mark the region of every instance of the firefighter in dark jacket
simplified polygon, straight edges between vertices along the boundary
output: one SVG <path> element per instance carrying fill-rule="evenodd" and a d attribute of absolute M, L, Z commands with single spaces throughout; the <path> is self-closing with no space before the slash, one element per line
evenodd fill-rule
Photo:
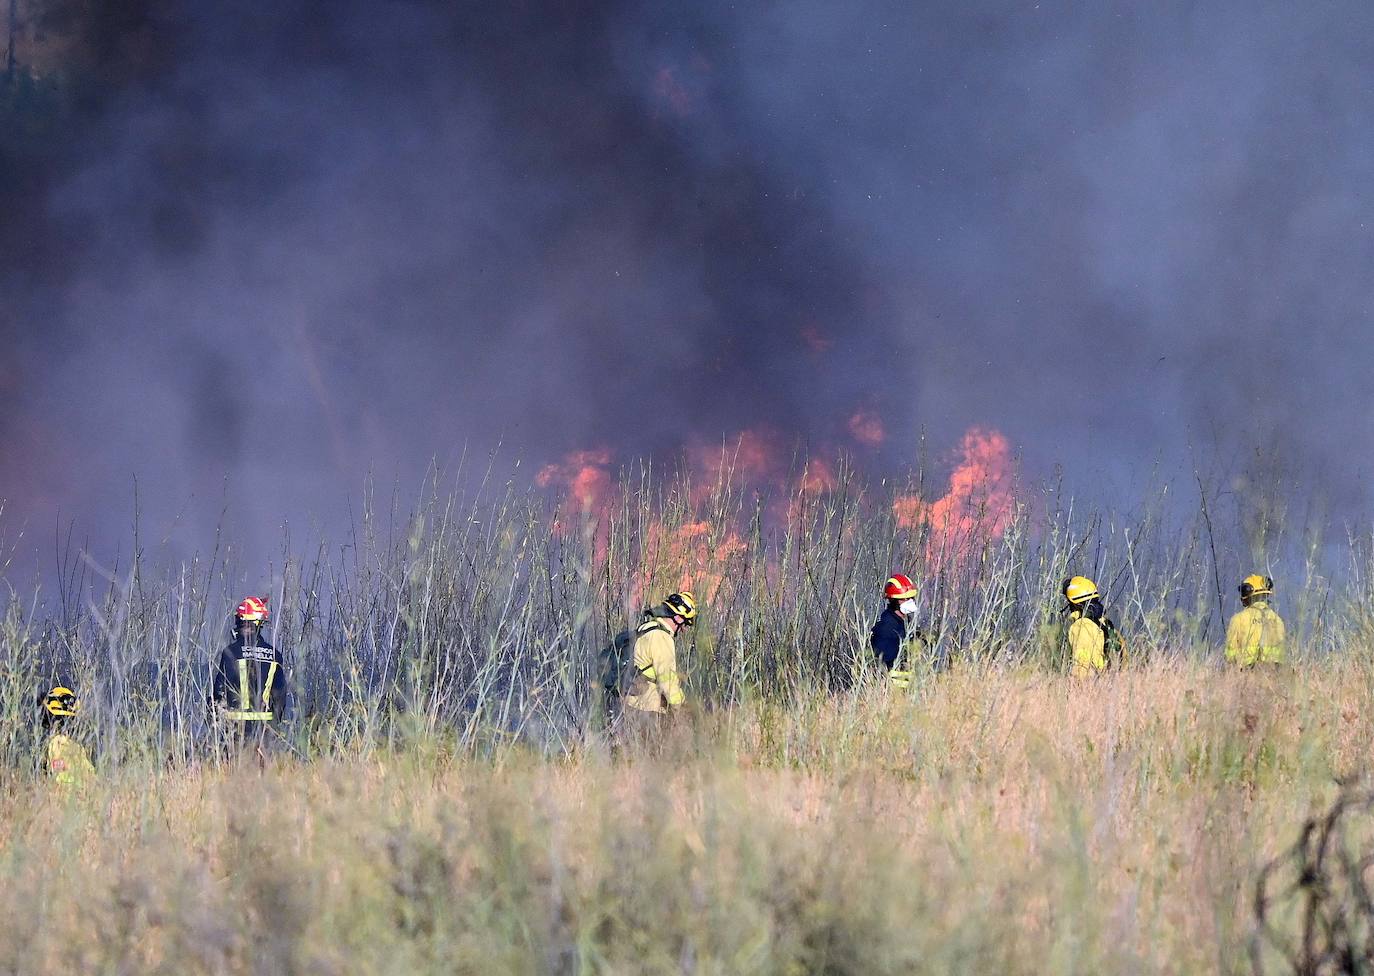
<path fill-rule="evenodd" d="M 876 662 L 886 670 L 894 687 L 905 688 L 909 686 L 912 673 L 912 642 L 925 643 L 924 635 L 914 626 L 916 586 L 908 576 L 898 573 L 889 578 L 884 586 L 885 608 L 871 631 L 870 642 Z"/>
<path fill-rule="evenodd" d="M 266 600 L 249 596 L 239 604 L 235 612 L 236 639 L 221 652 L 213 677 L 212 702 L 218 717 L 237 743 L 252 742 L 261 749 L 271 728 L 285 717 L 287 701 L 287 671 L 281 654 L 262 637 L 262 629 L 268 617 Z"/>

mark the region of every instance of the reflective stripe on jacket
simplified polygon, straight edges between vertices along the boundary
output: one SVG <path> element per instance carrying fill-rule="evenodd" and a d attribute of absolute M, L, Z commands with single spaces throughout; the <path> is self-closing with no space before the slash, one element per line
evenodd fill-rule
<path fill-rule="evenodd" d="M 889 678 L 893 687 L 905 689 L 909 687 L 916 662 L 925 659 L 929 650 L 929 641 L 919 629 L 912 626 L 904 616 L 890 607 L 886 607 L 870 631 L 870 645 L 877 663 L 887 669 Z"/>
<path fill-rule="evenodd" d="M 273 661 L 268 663 L 268 671 L 262 685 L 261 702 L 263 710 L 225 710 L 225 717 L 232 720 L 247 721 L 272 721 L 275 717 L 274 712 L 270 710 L 272 689 L 279 664 Z M 253 701 L 249 678 L 250 662 L 240 658 L 237 662 L 238 678 L 238 699 L 240 703 Z"/>
<path fill-rule="evenodd" d="M 645 689 L 634 688 L 624 699 L 625 706 L 648 712 L 662 712 L 668 707 L 679 706 L 685 702 L 685 695 L 681 687 L 677 670 L 674 638 L 658 621 L 649 621 L 637 628 L 637 638 L 634 645 L 633 665 L 647 684 Z"/>
<path fill-rule="evenodd" d="M 262 640 L 257 646 L 245 646 L 237 640 L 224 649 L 215 670 L 212 694 L 215 701 L 223 707 L 222 715 L 231 721 L 264 722 L 282 718 L 285 712 L 287 686 L 285 665 L 279 652 Z"/>
<path fill-rule="evenodd" d="M 1233 616 L 1230 621 L 1227 630 L 1226 659 L 1243 667 L 1251 666 L 1257 663 L 1281 663 L 1285 660 L 1286 642 L 1285 627 L 1281 618 L 1266 602 L 1256 600 Z"/>

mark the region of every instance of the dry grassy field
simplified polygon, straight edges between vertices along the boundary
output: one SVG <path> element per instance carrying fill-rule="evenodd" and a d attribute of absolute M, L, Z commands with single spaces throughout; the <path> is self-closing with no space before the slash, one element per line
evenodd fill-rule
<path fill-rule="evenodd" d="M 5 797 L 0 968 L 8 972 L 206 973 L 966 973 L 1249 972 L 1257 874 L 1336 793 L 1335 776 L 1362 767 L 1370 751 L 1371 671 L 1362 665 L 1335 663 L 1268 676 L 1165 663 L 1081 683 L 1034 671 L 960 669 L 897 695 L 878 685 L 801 699 L 788 708 L 758 703 L 685 715 L 652 753 L 611 754 L 593 739 L 555 760 L 513 743 L 479 760 L 461 758 L 441 735 L 350 758 L 346 746 L 327 759 L 165 769 L 128 764 L 85 795 L 66 796 L 36 782 Z"/>
<path fill-rule="evenodd" d="M 432 486 L 414 501 L 368 495 L 346 545 L 284 543 L 280 568 L 264 576 L 238 566 L 231 545 L 178 564 L 142 553 L 109 566 L 59 545 L 57 582 L 13 587 L 0 615 L 0 972 L 57 973 L 1305 973 L 1270 938 L 1257 938 L 1256 892 L 1264 868 L 1368 768 L 1373 665 L 1369 545 L 1353 535 L 1338 582 L 1321 573 L 1332 557 L 1307 532 L 1265 528 L 1246 537 L 1163 496 L 1127 517 L 1085 510 L 1047 490 L 1028 501 L 973 477 L 942 511 L 900 485 L 880 493 L 838 466 L 834 480 L 768 497 L 732 487 L 727 472 L 705 491 L 686 483 L 608 482 L 594 505 L 490 488 L 448 495 Z M 597 728 L 596 651 L 649 600 L 689 585 L 702 601 L 699 625 L 678 643 L 690 704 L 652 748 L 612 749 Z M 228 609 L 250 591 L 272 599 L 271 639 L 286 652 L 293 687 L 286 745 L 266 763 L 216 761 L 205 717 L 208 664 L 228 638 Z M 1365 937 L 1360 862 L 1369 815 L 1352 816 L 1328 847 L 1359 869 L 1329 876 L 1279 861 L 1266 924 L 1281 939 L 1335 917 L 1351 942 Z M 1290 666 L 1256 674 L 1223 667 L 1219 578 L 1281 565 L 1278 604 L 1291 628 Z M 954 666 L 943 674 L 920 669 L 908 691 L 863 668 L 880 583 L 896 566 L 920 581 L 919 620 Z M 1060 579 L 1088 572 L 1131 642 L 1128 667 L 1081 683 L 1068 678 L 1058 612 Z M 68 796 L 37 774 L 36 692 L 59 680 L 78 688 L 100 781 Z M 1303 902 L 1318 886 L 1353 922 Z"/>
<path fill-rule="evenodd" d="M 1351 11 L 1230 5 L 896 4 L 211 4 L 161 0 L 0 0 L 0 658 L 0 974 L 743 976 L 1174 974 L 1374 976 L 1374 546 L 1363 467 L 1372 431 L 1352 398 L 1368 381 L 1369 27 Z M 692 590 L 700 614 L 672 639 L 687 703 L 641 739 L 607 735 L 600 655 L 670 593 Z M 230 755 L 212 674 L 246 597 L 269 607 L 271 745 Z M 1283 666 L 1245 672 L 1224 663 L 1227 623 L 1249 574 L 1267 575 L 1288 635 Z M 1101 676 L 1071 678 L 1064 600 L 1076 575 L 1090 577 L 1127 646 Z M 901 689 L 874 665 L 870 631 L 894 572 L 916 589 Z M 93 756 L 93 781 L 62 785 L 44 765 L 53 718 L 39 704 L 55 685 L 75 690 L 69 731 Z"/>

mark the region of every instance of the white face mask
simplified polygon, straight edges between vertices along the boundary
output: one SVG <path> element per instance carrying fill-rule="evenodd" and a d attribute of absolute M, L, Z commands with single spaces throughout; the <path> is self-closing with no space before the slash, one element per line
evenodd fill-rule
<path fill-rule="evenodd" d="M 900 602 L 898 609 L 901 614 L 905 616 L 913 616 L 916 612 L 917 607 L 914 600 L 910 599 Z"/>

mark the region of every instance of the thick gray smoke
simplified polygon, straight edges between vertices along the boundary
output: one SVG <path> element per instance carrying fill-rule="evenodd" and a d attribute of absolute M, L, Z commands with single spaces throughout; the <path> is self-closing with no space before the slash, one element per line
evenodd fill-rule
<path fill-rule="evenodd" d="M 1365 505 L 1374 422 L 1358 395 L 1371 370 L 1372 234 L 1374 8 L 1364 2 L 1293 4 L 694 3 L 416 3 L 130 4 L 84 23 L 101 70 L 80 96 L 6 103 L 25 127 L 2 151 L 0 415 L 6 521 L 43 547 L 61 517 L 108 547 L 129 535 L 136 481 L 146 536 L 186 553 L 207 543 L 221 517 L 252 559 L 266 560 L 283 523 L 337 525 L 371 473 L 414 490 L 427 464 L 492 452 L 537 465 L 576 448 L 606 445 L 627 456 L 762 427 L 819 450 L 846 443 L 878 471 L 914 461 L 919 430 L 947 447 L 971 424 L 1003 429 L 1035 475 L 1060 462 L 1079 488 L 1129 494 L 1158 461 L 1167 474 L 1190 471 L 1191 457 L 1320 493 L 1342 513 Z M 879 449 L 848 441 L 847 420 L 861 408 L 882 416 L 888 441 Z"/>

